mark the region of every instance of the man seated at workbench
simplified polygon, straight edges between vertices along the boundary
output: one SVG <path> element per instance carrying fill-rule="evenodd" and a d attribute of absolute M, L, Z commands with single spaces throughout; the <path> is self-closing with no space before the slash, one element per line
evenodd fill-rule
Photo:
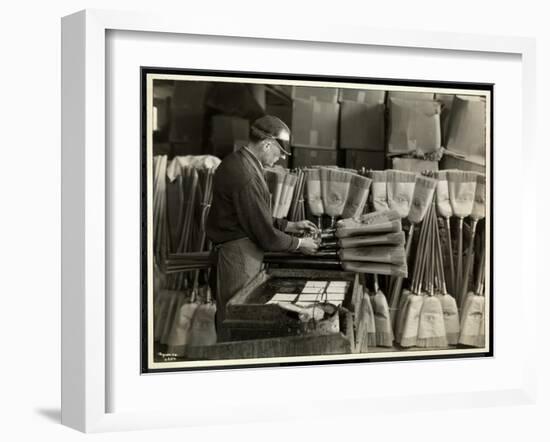
<path fill-rule="evenodd" d="M 224 340 L 225 336 L 222 325 L 225 315 L 225 307 L 230 298 L 256 276 L 262 269 L 264 252 L 283 252 L 298 251 L 304 254 L 314 254 L 319 246 L 311 237 L 296 238 L 287 233 L 316 232 L 317 228 L 313 223 L 307 220 L 295 222 L 272 218 L 270 207 L 270 193 L 264 178 L 263 168 L 272 166 L 280 159 L 290 154 L 289 149 L 290 131 L 287 125 L 276 117 L 268 115 L 257 119 L 251 126 L 249 143 L 241 149 L 230 154 L 222 161 L 214 176 L 212 203 L 206 225 L 206 233 L 214 245 L 216 268 L 216 325 L 219 341 Z"/>

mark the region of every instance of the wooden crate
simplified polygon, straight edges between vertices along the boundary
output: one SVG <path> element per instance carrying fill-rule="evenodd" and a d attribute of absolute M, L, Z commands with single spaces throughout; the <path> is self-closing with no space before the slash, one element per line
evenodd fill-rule
<path fill-rule="evenodd" d="M 353 309 L 355 293 L 357 289 L 356 277 L 354 273 L 332 270 L 304 269 L 272 268 L 267 271 L 263 271 L 229 301 L 226 308 L 226 317 L 224 321 L 224 325 L 230 336 L 230 340 L 265 339 L 293 336 L 303 336 L 319 334 L 319 330 L 322 326 L 313 322 L 307 323 L 300 321 L 296 313 L 284 310 L 276 304 L 266 304 L 266 300 L 259 293 L 259 288 L 272 278 L 320 280 L 344 280 L 350 282 L 338 319 L 340 324 L 340 332 L 349 338 L 345 328 L 346 322 L 344 311 Z"/>

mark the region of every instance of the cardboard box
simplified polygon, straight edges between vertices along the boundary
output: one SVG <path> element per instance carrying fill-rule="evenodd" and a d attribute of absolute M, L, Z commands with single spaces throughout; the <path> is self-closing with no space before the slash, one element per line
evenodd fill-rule
<path fill-rule="evenodd" d="M 385 101 L 386 91 L 382 90 L 355 89 L 343 88 L 339 90 L 339 101 L 342 102 L 346 101 L 350 101 L 358 103 L 384 103 Z"/>
<path fill-rule="evenodd" d="M 441 133 L 442 145 L 445 146 L 447 145 L 448 133 L 448 126 L 449 118 L 452 112 L 452 109 L 455 96 L 454 94 L 435 94 L 435 100 L 442 104 L 441 111 Z"/>
<path fill-rule="evenodd" d="M 441 146 L 441 126 L 440 122 L 441 106 L 439 102 L 431 100 L 406 100 L 398 98 L 391 98 L 389 101 L 389 117 L 388 152 L 399 154 L 407 154 L 413 152 L 424 154 L 437 151 Z"/>
<path fill-rule="evenodd" d="M 249 121 L 244 118 L 221 115 L 214 115 L 211 120 L 211 134 L 210 139 L 212 147 L 212 154 L 220 158 L 224 157 L 235 150 L 248 143 L 249 137 Z"/>
<path fill-rule="evenodd" d="M 172 143 L 178 143 L 200 145 L 202 146 L 203 142 L 204 120 L 204 114 L 202 111 L 198 112 L 192 109 L 172 107 L 169 137 L 169 141 Z"/>
<path fill-rule="evenodd" d="M 338 165 L 338 151 L 336 150 L 317 149 L 309 148 L 302 148 L 294 147 L 293 150 L 291 159 L 292 167 L 296 168 L 299 167 L 307 167 L 315 165 Z"/>
<path fill-rule="evenodd" d="M 267 104 L 266 109 L 266 114 L 275 116 L 282 120 L 286 124 L 291 128 L 292 122 L 292 103 L 287 103 L 289 104 L 281 105 Z"/>
<path fill-rule="evenodd" d="M 392 161 L 393 169 L 414 172 L 420 173 L 427 170 L 432 171 L 437 171 L 439 168 L 437 161 L 431 161 L 423 160 L 412 158 L 393 158 Z"/>
<path fill-rule="evenodd" d="M 462 96 L 457 95 L 453 103 L 453 109 L 449 118 L 447 144 L 447 149 L 451 151 L 465 156 L 465 159 L 470 162 L 481 165 L 485 164 L 486 151 L 486 105 L 484 97 Z"/>
<path fill-rule="evenodd" d="M 376 152 L 361 150 L 345 150 L 345 167 L 358 170 L 365 166 L 366 169 L 381 170 L 386 169 L 386 157 L 384 152 Z"/>
<path fill-rule="evenodd" d="M 445 155 L 440 163 L 440 170 L 453 169 L 457 169 L 467 171 L 473 171 L 481 173 L 486 173 L 486 166 L 465 160 Z"/>
<path fill-rule="evenodd" d="M 332 149 L 337 149 L 338 129 L 339 107 L 339 103 L 329 103 L 318 101 L 296 99 L 293 102 L 293 107 L 291 133 L 291 145 L 299 147 L 306 147 Z"/>
<path fill-rule="evenodd" d="M 339 147 L 343 149 L 360 149 L 374 151 L 385 151 L 385 105 L 379 102 L 369 103 L 360 103 L 347 101 L 341 103 L 340 122 L 340 143 Z"/>
<path fill-rule="evenodd" d="M 338 99 L 338 88 L 318 87 L 293 86 L 292 91 L 292 99 L 310 100 L 319 101 L 329 103 L 337 103 Z"/>

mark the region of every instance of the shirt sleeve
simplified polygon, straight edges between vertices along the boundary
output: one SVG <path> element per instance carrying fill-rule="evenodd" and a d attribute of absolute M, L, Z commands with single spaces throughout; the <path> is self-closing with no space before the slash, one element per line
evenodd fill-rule
<path fill-rule="evenodd" d="M 285 232 L 288 222 L 287 220 L 279 218 L 273 218 L 273 223 L 274 227 L 283 232 Z"/>
<path fill-rule="evenodd" d="M 253 179 L 248 184 L 236 191 L 233 196 L 236 211 L 239 221 L 241 227 L 248 237 L 258 245 L 265 251 L 272 252 L 279 252 L 294 251 L 297 247 L 298 243 L 298 239 L 287 234 L 280 230 L 275 226 L 275 222 L 271 215 L 269 207 L 260 187 Z"/>

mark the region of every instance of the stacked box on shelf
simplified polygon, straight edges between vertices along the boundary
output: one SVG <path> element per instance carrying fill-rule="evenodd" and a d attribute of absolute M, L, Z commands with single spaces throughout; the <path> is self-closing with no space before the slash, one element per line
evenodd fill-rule
<path fill-rule="evenodd" d="M 385 90 L 341 89 L 339 96 L 341 106 L 340 121 L 340 148 L 345 150 L 345 167 L 353 169 L 359 169 L 363 167 L 371 169 L 383 169 L 385 165 Z"/>
<path fill-rule="evenodd" d="M 230 153 L 242 146 L 247 144 L 249 136 L 249 121 L 245 119 L 238 117 L 222 115 L 214 115 L 211 120 L 211 133 L 210 138 L 212 149 L 212 154 L 222 159 Z"/>
<path fill-rule="evenodd" d="M 427 97 L 421 99 L 415 98 L 410 99 L 399 97 L 394 93 L 389 93 L 388 104 L 388 123 L 387 150 L 390 155 L 407 155 L 413 153 L 423 155 L 438 151 L 441 147 L 441 125 L 440 121 L 441 103 Z"/>
<path fill-rule="evenodd" d="M 449 120 L 452 110 L 455 94 L 441 94 L 437 93 L 439 94 L 435 94 L 435 100 L 441 103 L 441 138 L 443 146 L 447 146 L 448 126 Z"/>
<path fill-rule="evenodd" d="M 293 147 L 323 149 L 329 149 L 333 150 L 337 149 L 338 129 L 339 104 L 337 100 L 338 96 L 338 89 L 334 88 L 308 87 L 295 86 L 292 92 L 293 103 L 292 110 L 291 143 Z"/>
<path fill-rule="evenodd" d="M 486 166 L 481 164 L 463 159 L 458 158 L 446 155 L 442 159 L 440 165 L 440 169 L 444 170 L 451 169 L 457 169 L 467 171 L 472 171 L 482 173 L 486 173 Z"/>
<path fill-rule="evenodd" d="M 207 83 L 203 82 L 186 82 L 180 81 L 175 83 L 173 95 L 171 101 L 170 124 L 169 140 L 173 147 L 173 153 L 177 155 L 200 154 L 203 150 L 203 138 L 205 106 L 205 100 L 207 88 Z"/>
<path fill-rule="evenodd" d="M 381 170 L 386 168 L 386 156 L 384 152 L 377 152 L 361 150 L 345 150 L 345 168 L 360 170 L 364 166 L 366 169 Z"/>
<path fill-rule="evenodd" d="M 338 158 L 339 152 L 335 150 L 307 148 L 294 147 L 292 153 L 292 167 L 296 168 L 301 167 L 308 167 L 316 165 L 325 166 L 334 165 L 338 165 Z"/>
<path fill-rule="evenodd" d="M 447 148 L 449 151 L 463 156 L 466 162 L 475 164 L 479 166 L 483 169 L 485 164 L 486 148 L 486 127 L 487 123 L 486 106 L 485 98 L 480 96 L 473 96 L 457 95 L 454 99 L 452 112 L 449 117 L 447 143 Z"/>

